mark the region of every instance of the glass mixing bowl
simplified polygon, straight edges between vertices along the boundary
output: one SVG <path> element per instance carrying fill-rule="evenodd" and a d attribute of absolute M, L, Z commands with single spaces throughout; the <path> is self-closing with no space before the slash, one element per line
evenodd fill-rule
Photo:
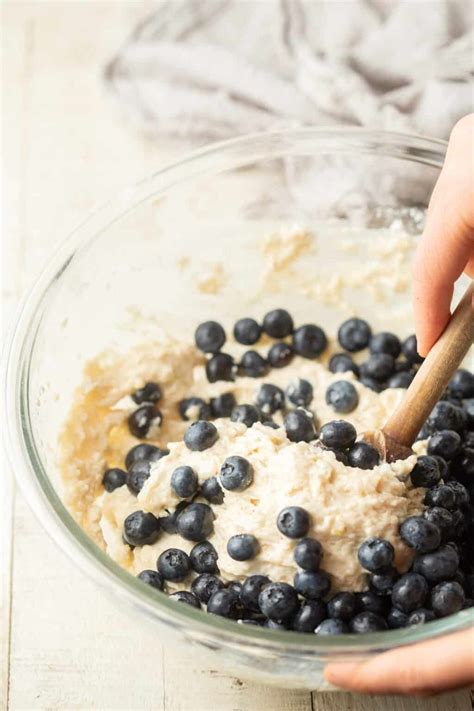
<path fill-rule="evenodd" d="M 326 638 L 241 625 L 180 605 L 149 588 L 119 567 L 87 537 L 62 504 L 56 442 L 86 361 L 108 347 L 125 350 L 149 338 L 158 339 L 164 331 L 189 338 L 198 322 L 213 317 L 228 325 L 242 315 L 260 316 L 271 307 L 286 306 L 299 322 L 313 320 L 334 333 L 337 324 L 352 313 L 364 314 L 376 329 L 384 327 L 405 335 L 412 331 L 409 300 L 410 273 L 408 263 L 423 222 L 424 210 L 445 155 L 445 143 L 420 137 L 356 129 L 319 129 L 307 128 L 244 137 L 204 149 L 144 180 L 92 215 L 59 249 L 26 299 L 10 345 L 6 374 L 6 423 L 11 464 L 27 500 L 50 535 L 80 567 L 137 617 L 137 625 L 161 625 L 160 645 L 166 632 L 175 641 L 204 647 L 215 657 L 212 663 L 244 677 L 285 686 L 311 689 L 324 688 L 322 673 L 325 661 L 361 658 L 394 647 L 445 634 L 474 623 L 472 609 L 420 627 L 369 635 Z M 299 242 L 285 242 L 285 233 L 304 234 Z"/>

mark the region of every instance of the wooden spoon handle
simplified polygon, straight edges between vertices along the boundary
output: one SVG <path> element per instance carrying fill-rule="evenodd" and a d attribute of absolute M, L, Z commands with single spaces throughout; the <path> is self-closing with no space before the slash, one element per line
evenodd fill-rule
<path fill-rule="evenodd" d="M 403 400 L 384 426 L 383 431 L 400 444 L 411 447 L 431 411 L 444 392 L 449 381 L 467 353 L 474 340 L 474 319 L 473 304 L 474 282 L 471 282 L 451 317 L 444 331 L 426 357 L 409 387 Z"/>

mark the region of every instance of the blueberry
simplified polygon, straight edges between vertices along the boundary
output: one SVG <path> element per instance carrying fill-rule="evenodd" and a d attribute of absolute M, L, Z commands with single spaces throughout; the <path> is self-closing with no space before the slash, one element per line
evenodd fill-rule
<path fill-rule="evenodd" d="M 439 465 L 437 460 L 432 456 L 425 456 L 421 455 L 418 459 L 410 475 L 411 482 L 414 487 L 422 487 L 431 488 L 439 483 L 441 476 Z"/>
<path fill-rule="evenodd" d="M 103 476 L 102 482 L 106 491 L 109 493 L 122 486 L 126 483 L 127 477 L 127 473 L 119 468 L 112 468 L 106 470 Z"/>
<path fill-rule="evenodd" d="M 241 375 L 254 378 L 263 377 L 268 371 L 268 364 L 264 357 L 256 351 L 248 350 L 242 356 L 239 365 L 239 371 Z"/>
<path fill-rule="evenodd" d="M 145 583 L 149 585 L 158 590 L 163 591 L 165 582 L 163 576 L 159 572 L 152 570 L 144 570 L 139 573 L 137 577 Z"/>
<path fill-rule="evenodd" d="M 202 482 L 200 489 L 202 495 L 206 500 L 215 505 L 221 505 L 224 501 L 224 493 L 217 478 L 218 477 L 210 477 Z"/>
<path fill-rule="evenodd" d="M 245 345 L 251 345 L 256 343 L 259 339 L 263 330 L 257 321 L 251 318 L 242 318 L 235 323 L 233 331 L 234 339 L 238 342 Z"/>
<path fill-rule="evenodd" d="M 292 381 L 291 381 L 286 390 L 286 395 L 291 403 L 299 407 L 305 407 L 309 406 L 313 398 L 313 388 L 310 382 L 303 379 L 298 378 Z"/>
<path fill-rule="evenodd" d="M 196 397 L 189 397 L 191 398 L 186 398 L 180 401 L 178 407 L 181 418 L 186 421 L 193 420 L 207 420 L 211 418 L 211 410 L 209 404 L 205 402 L 202 398 Z"/>
<path fill-rule="evenodd" d="M 260 593 L 265 585 L 268 585 L 271 581 L 267 576 L 261 575 L 252 575 L 247 577 L 242 586 L 240 594 L 240 598 L 246 609 L 256 612 L 260 611 L 258 600 Z"/>
<path fill-rule="evenodd" d="M 263 329 L 267 335 L 273 338 L 283 338 L 290 335 L 293 331 L 294 326 L 292 317 L 290 315 L 285 309 L 276 309 L 269 312 L 264 316 L 263 323 Z"/>
<path fill-rule="evenodd" d="M 269 619 L 276 622 L 283 622 L 291 618 L 297 610 L 299 606 L 298 597 L 294 588 L 289 584 L 282 582 L 277 582 L 266 585 L 259 594 L 258 602 L 261 612 Z"/>
<path fill-rule="evenodd" d="M 296 573 L 294 577 L 294 585 L 295 589 L 299 594 L 308 599 L 319 599 L 323 598 L 329 593 L 331 586 L 331 580 L 328 574 L 323 571 L 307 571 L 303 570 Z"/>
<path fill-rule="evenodd" d="M 197 609 L 201 609 L 201 605 L 199 599 L 193 593 L 186 591 L 178 591 L 169 595 L 169 598 L 174 600 L 178 602 L 184 603 L 193 607 Z"/>
<path fill-rule="evenodd" d="M 470 397 L 472 398 L 463 399 L 462 404 L 463 409 L 466 415 L 466 419 L 467 425 L 470 429 L 474 429 L 474 397 Z"/>
<path fill-rule="evenodd" d="M 132 494 L 136 495 L 140 492 L 150 475 L 151 465 L 150 461 L 143 460 L 139 460 L 130 466 L 127 476 L 127 486 Z"/>
<path fill-rule="evenodd" d="M 474 374 L 465 369 L 458 369 L 448 384 L 448 390 L 451 396 L 461 399 L 465 399 L 474 397 Z"/>
<path fill-rule="evenodd" d="M 397 629 L 402 628 L 407 626 L 408 622 L 408 615 L 400 610 L 396 608 L 391 608 L 387 616 L 387 621 L 389 629 Z"/>
<path fill-rule="evenodd" d="M 126 455 L 125 462 L 126 469 L 129 470 L 133 464 L 139 461 L 146 461 L 153 462 L 157 461 L 168 454 L 169 451 L 150 444 L 143 443 L 134 446 Z"/>
<path fill-rule="evenodd" d="M 218 432 L 214 424 L 204 420 L 197 420 L 190 425 L 184 436 L 184 441 L 188 449 L 192 451 L 203 451 L 213 446 L 217 440 L 219 436 Z"/>
<path fill-rule="evenodd" d="M 238 598 L 232 590 L 226 588 L 219 590 L 212 595 L 207 604 L 207 612 L 213 614 L 234 620 L 238 618 L 242 611 L 242 607 Z"/>
<path fill-rule="evenodd" d="M 390 597 L 378 594 L 372 591 L 364 591 L 357 594 L 357 598 L 358 608 L 363 611 L 370 611 L 380 615 L 384 616 L 388 613 Z"/>
<path fill-rule="evenodd" d="M 335 373 L 352 371 L 357 377 L 359 374 L 359 368 L 350 355 L 346 353 L 337 353 L 330 357 L 329 368 L 330 372 Z"/>
<path fill-rule="evenodd" d="M 458 508 L 465 508 L 469 506 L 470 502 L 469 492 L 464 485 L 457 481 L 450 481 L 445 485 L 453 491 L 455 498 L 455 506 Z"/>
<path fill-rule="evenodd" d="M 128 416 L 128 426 L 131 434 L 138 438 L 146 438 L 148 435 L 153 436 L 155 430 L 160 427 L 162 420 L 162 414 L 155 405 L 149 404 L 144 404 Z"/>
<path fill-rule="evenodd" d="M 349 422 L 342 420 L 335 420 L 327 423 L 322 426 L 319 433 L 319 438 L 323 445 L 332 449 L 346 449 L 354 445 L 357 435 L 355 427 Z"/>
<path fill-rule="evenodd" d="M 175 509 L 172 513 L 165 516 L 159 518 L 162 530 L 169 534 L 177 534 L 177 519 L 179 515 L 189 504 L 189 502 L 185 500 L 181 500 L 177 505 Z"/>
<path fill-rule="evenodd" d="M 407 361 L 413 364 L 421 363 L 424 359 L 418 354 L 417 345 L 417 340 L 415 335 L 411 335 L 404 340 L 402 344 L 402 352 L 405 357 Z"/>
<path fill-rule="evenodd" d="M 457 612 L 462 609 L 465 601 L 465 594 L 462 587 L 459 583 L 452 581 L 440 583 L 433 588 L 431 592 L 431 606 L 434 612 L 437 617 L 443 617 Z"/>
<path fill-rule="evenodd" d="M 233 410 L 237 403 L 234 394 L 230 392 L 224 393 L 210 400 L 211 415 L 216 418 L 230 417 Z"/>
<path fill-rule="evenodd" d="M 298 442 L 302 441 L 309 442 L 316 438 L 316 432 L 312 416 L 302 409 L 295 409 L 287 414 L 284 419 L 283 425 L 286 431 L 286 434 L 289 440 L 293 442 Z"/>
<path fill-rule="evenodd" d="M 209 382 L 214 383 L 220 381 L 234 381 L 237 368 L 231 355 L 224 353 L 217 353 L 208 360 L 206 364 L 206 375 Z"/>
<path fill-rule="evenodd" d="M 291 361 L 293 359 L 294 353 L 292 346 L 283 342 L 273 344 L 267 354 L 267 360 L 270 366 L 274 368 L 281 368 L 287 366 Z"/>
<path fill-rule="evenodd" d="M 338 331 L 338 340 L 342 348 L 350 352 L 356 352 L 362 350 L 367 347 L 372 335 L 371 328 L 367 322 L 358 318 L 352 318 L 345 321 L 340 327 Z"/>
<path fill-rule="evenodd" d="M 292 629 L 297 632 L 306 633 L 312 633 L 319 626 L 326 616 L 326 606 L 321 600 L 310 600 L 305 602 L 296 613 L 292 621 Z"/>
<path fill-rule="evenodd" d="M 307 324 L 300 327 L 294 331 L 292 341 L 293 348 L 296 354 L 308 359 L 313 359 L 320 355 L 326 348 L 328 344 L 326 335 L 320 327 L 312 324 Z"/>
<path fill-rule="evenodd" d="M 385 569 L 390 568 L 393 564 L 395 553 L 393 546 L 390 542 L 384 539 L 375 537 L 371 537 L 363 542 L 358 549 L 358 559 L 361 566 L 365 569 L 373 573 L 384 572 Z"/>
<path fill-rule="evenodd" d="M 408 626 L 412 626 L 426 623 L 435 619 L 435 615 L 433 611 L 425 608 L 420 608 L 410 613 L 408 617 L 407 624 Z"/>
<path fill-rule="evenodd" d="M 427 508 L 423 513 L 424 518 L 425 518 L 432 523 L 439 529 L 442 541 L 446 541 L 451 537 L 453 530 L 453 516 L 451 512 L 444 508 L 435 506 L 437 507 Z"/>
<path fill-rule="evenodd" d="M 191 497 L 196 493 L 198 486 L 198 477 L 194 470 L 189 466 L 180 466 L 174 470 L 171 476 L 171 487 L 180 498 L 187 498 Z"/>
<path fill-rule="evenodd" d="M 454 491 L 446 485 L 442 484 L 428 490 L 425 495 L 424 500 L 425 505 L 430 507 L 439 506 L 453 511 L 456 507 L 456 499 Z"/>
<path fill-rule="evenodd" d="M 474 431 L 468 431 L 464 433 L 462 443 L 463 447 L 465 447 L 473 449 L 474 447 Z"/>
<path fill-rule="evenodd" d="M 405 543 L 419 553 L 427 553 L 432 551 L 439 547 L 441 540 L 441 536 L 439 528 L 433 523 L 422 516 L 412 516 L 403 521 L 400 527 L 400 536 Z"/>
<path fill-rule="evenodd" d="M 392 333 L 388 332 L 381 332 L 371 337 L 369 344 L 369 349 L 371 354 L 386 354 L 391 356 L 392 358 L 397 359 L 401 352 L 401 343 L 398 337 Z"/>
<path fill-rule="evenodd" d="M 233 560 L 240 561 L 244 561 L 252 559 L 258 554 L 259 546 L 257 539 L 251 534 L 236 534 L 229 539 L 227 543 L 227 553 Z"/>
<path fill-rule="evenodd" d="M 355 615 L 358 605 L 357 596 L 351 592 L 342 591 L 342 592 L 337 593 L 328 601 L 327 608 L 328 613 L 331 618 L 340 620 L 347 622 Z"/>
<path fill-rule="evenodd" d="M 379 464 L 380 456 L 377 450 L 369 444 L 363 441 L 355 443 L 350 449 L 348 453 L 348 462 L 350 467 L 358 468 L 366 470 L 372 469 Z"/>
<path fill-rule="evenodd" d="M 450 470 L 453 476 L 459 481 L 465 484 L 473 483 L 474 477 L 474 448 L 465 447 L 456 457 L 454 457 L 450 464 Z"/>
<path fill-rule="evenodd" d="M 321 544 L 316 539 L 308 538 L 303 538 L 296 544 L 294 551 L 294 559 L 298 566 L 304 570 L 313 571 L 318 570 L 323 554 Z"/>
<path fill-rule="evenodd" d="M 227 584 L 226 588 L 230 591 L 240 600 L 243 587 L 243 585 L 241 582 L 234 580 Z"/>
<path fill-rule="evenodd" d="M 428 585 L 425 578 L 421 575 L 415 572 L 410 572 L 401 576 L 394 586 L 392 592 L 391 597 L 393 606 L 405 613 L 409 613 L 418 608 L 422 607 L 428 593 Z"/>
<path fill-rule="evenodd" d="M 453 430 L 459 433 L 463 431 L 465 424 L 465 416 L 461 408 L 446 401 L 439 401 L 434 407 L 427 420 L 426 425 L 429 432 L 437 432 L 443 430 Z"/>
<path fill-rule="evenodd" d="M 253 468 L 249 461 L 239 455 L 235 455 L 226 458 L 221 468 L 219 477 L 220 483 L 224 489 L 231 491 L 242 491 L 249 487 L 253 480 Z"/>
<path fill-rule="evenodd" d="M 371 377 L 361 373 L 359 381 L 361 384 L 375 392 L 380 393 L 385 389 L 385 384 L 378 381 Z"/>
<path fill-rule="evenodd" d="M 389 378 L 387 382 L 387 387 L 392 388 L 402 388 L 407 389 L 411 384 L 413 380 L 414 376 L 411 372 L 401 372 L 400 373 L 396 373 Z"/>
<path fill-rule="evenodd" d="M 398 572 L 393 566 L 389 570 L 378 573 L 374 573 L 370 575 L 370 586 L 376 593 L 385 594 L 391 592 L 394 584 L 399 576 Z"/>
<path fill-rule="evenodd" d="M 343 634 L 348 633 L 349 629 L 345 622 L 341 620 L 337 619 L 326 619 L 321 622 L 319 626 L 315 629 L 315 633 L 321 636 Z"/>
<path fill-rule="evenodd" d="M 429 553 L 417 556 L 414 561 L 413 566 L 413 571 L 422 575 L 431 584 L 451 579 L 455 574 L 459 565 L 459 553 L 450 545 L 445 545 L 436 551 Z"/>
<path fill-rule="evenodd" d="M 211 508 L 207 504 L 199 503 L 192 503 L 183 510 L 179 515 L 177 519 L 177 533 L 187 540 L 198 542 L 207 538 L 213 532 L 213 523 L 214 515 Z"/>
<path fill-rule="evenodd" d="M 179 582 L 185 579 L 191 569 L 191 562 L 189 557 L 183 550 L 175 548 L 169 548 L 162 552 L 159 557 L 157 563 L 158 570 L 167 582 L 168 581 Z"/>
<path fill-rule="evenodd" d="M 394 374 L 395 366 L 395 361 L 389 354 L 379 353 L 372 356 L 360 366 L 361 375 L 366 376 L 375 380 L 378 382 L 382 383 Z"/>
<path fill-rule="evenodd" d="M 290 506 L 281 510 L 277 518 L 277 525 L 278 529 L 281 533 L 289 538 L 295 539 L 304 537 L 308 532 L 310 524 L 310 516 L 306 510 L 298 506 Z"/>
<path fill-rule="evenodd" d="M 325 396 L 326 403 L 332 407 L 337 413 L 351 413 L 357 406 L 359 401 L 359 397 L 356 389 L 353 384 L 345 380 L 333 382 L 327 389 Z"/>
<path fill-rule="evenodd" d="M 361 634 L 367 634 L 379 631 L 383 631 L 389 629 L 385 619 L 376 613 L 369 611 L 365 611 L 359 613 L 352 618 L 349 626 L 351 632 Z"/>
<path fill-rule="evenodd" d="M 196 544 L 192 549 L 189 556 L 191 565 L 194 571 L 198 573 L 208 573 L 212 574 L 218 572 L 217 562 L 218 556 L 216 549 L 210 541 L 203 541 Z"/>
<path fill-rule="evenodd" d="M 459 451 L 461 447 L 461 438 L 458 432 L 451 430 L 441 430 L 431 436 L 428 442 L 427 450 L 429 455 L 437 455 L 448 461 L 452 459 Z"/>
<path fill-rule="evenodd" d="M 124 538 L 129 545 L 135 546 L 152 545 L 158 538 L 160 530 L 160 521 L 152 514 L 140 510 L 132 513 L 125 518 L 123 533 Z"/>
<path fill-rule="evenodd" d="M 258 406 L 263 413 L 268 414 L 273 414 L 278 410 L 283 408 L 285 403 L 285 396 L 283 391 L 277 386 L 270 383 L 263 383 L 257 392 L 256 401 Z"/>
<path fill-rule="evenodd" d="M 211 596 L 216 592 L 224 588 L 224 583 L 220 578 L 215 575 L 207 573 L 204 573 L 197 576 L 193 581 L 191 585 L 191 592 L 198 598 L 201 603 L 207 604 Z"/>
<path fill-rule="evenodd" d="M 199 325 L 195 333 L 195 342 L 198 349 L 205 353 L 217 353 L 223 346 L 226 340 L 226 335 L 224 329 L 218 322 L 212 321 L 207 321 Z"/>
<path fill-rule="evenodd" d="M 162 395 L 160 386 L 154 382 L 147 382 L 143 387 L 138 389 L 131 394 L 131 397 L 136 404 L 140 405 L 144 403 L 156 403 L 160 400 Z"/>
<path fill-rule="evenodd" d="M 437 461 L 440 473 L 440 479 L 445 479 L 448 475 L 449 477 L 448 470 L 448 463 L 441 457 L 437 455 L 429 455 L 435 457 L 433 458 Z"/>
<path fill-rule="evenodd" d="M 267 619 L 264 624 L 263 626 L 268 629 L 276 630 L 280 631 L 284 631 L 288 630 L 288 626 L 285 624 L 281 622 L 274 621 L 270 619 Z"/>
<path fill-rule="evenodd" d="M 260 413 L 258 409 L 254 406 L 249 404 L 244 404 L 240 405 L 237 405 L 232 411 L 230 419 L 234 422 L 241 422 L 248 427 L 250 427 L 257 422 L 260 421 Z"/>

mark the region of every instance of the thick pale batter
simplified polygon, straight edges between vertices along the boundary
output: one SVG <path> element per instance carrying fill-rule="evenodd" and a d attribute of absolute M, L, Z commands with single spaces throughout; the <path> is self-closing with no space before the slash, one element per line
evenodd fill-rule
<path fill-rule="evenodd" d="M 310 407 L 316 414 L 319 425 L 341 417 L 324 401 L 328 384 L 345 378 L 352 381 L 360 396 L 357 409 L 342 417 L 354 424 L 358 432 L 381 426 L 404 394 L 402 389 L 387 389 L 378 394 L 362 385 L 351 373 L 331 373 L 325 365 L 331 346 L 319 362 L 295 357 L 291 364 L 262 378 L 238 377 L 235 382 L 208 383 L 203 369 L 204 357 L 191 345 L 170 339 L 167 343 L 150 344 L 122 356 L 108 352 L 89 365 L 61 440 L 62 469 L 66 486 L 66 502 L 76 519 L 111 557 L 134 574 L 155 566 L 158 555 L 169 546 L 189 551 L 194 544 L 162 531 L 156 544 L 133 548 L 122 542 L 123 521 L 129 513 L 141 509 L 159 516 L 174 508 L 179 500 L 170 487 L 171 472 L 179 465 L 192 465 L 201 480 L 217 475 L 226 456 L 239 453 L 254 465 L 254 482 L 243 492 L 226 491 L 223 505 L 214 506 L 214 532 L 210 538 L 219 553 L 219 566 L 223 579 L 241 579 L 252 573 L 264 573 L 274 580 L 291 582 L 296 569 L 293 559 L 294 542 L 279 533 L 275 518 L 284 506 L 300 505 L 310 513 L 312 522 L 308 535 L 320 540 L 324 553 L 322 566 L 333 578 L 333 589 L 359 590 L 364 588 L 365 575 L 356 558 L 359 545 L 370 536 L 380 536 L 394 543 L 398 570 L 407 569 L 412 554 L 398 536 L 399 523 L 422 509 L 423 489 L 412 489 L 407 477 L 416 462 L 415 456 L 391 465 L 385 463 L 370 470 L 350 468 L 338 462 L 332 452 L 322 450 L 314 443 L 290 443 L 283 428 L 272 429 L 257 422 L 252 428 L 224 419 L 215 421 L 220 436 L 215 446 L 202 452 L 190 452 L 181 439 L 190 423 L 181 421 L 177 402 L 192 395 L 208 399 L 224 392 L 233 392 L 238 403 L 255 403 L 255 394 L 262 382 L 270 382 L 284 388 L 297 376 L 311 381 L 315 395 Z M 139 441 L 128 432 L 127 416 L 136 406 L 128 395 L 149 380 L 159 383 L 164 394 L 159 406 L 164 420 L 158 439 L 149 441 L 169 448 L 170 454 L 153 465 L 151 476 L 137 498 L 124 486 L 111 493 L 105 492 L 101 483 L 105 468 L 122 465 L 126 452 Z M 253 533 L 259 541 L 261 552 L 252 560 L 238 563 L 226 554 L 227 539 L 238 533 Z M 247 348 L 232 343 L 226 350 L 236 355 Z M 272 341 L 261 338 L 257 347 L 264 352 Z"/>

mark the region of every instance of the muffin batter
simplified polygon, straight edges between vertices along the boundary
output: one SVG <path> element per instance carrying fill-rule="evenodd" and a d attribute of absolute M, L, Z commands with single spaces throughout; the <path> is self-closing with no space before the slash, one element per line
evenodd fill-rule
<path fill-rule="evenodd" d="M 171 474 L 178 465 L 191 465 L 201 481 L 217 474 L 226 456 L 238 454 L 249 460 L 254 468 L 254 482 L 243 492 L 226 491 L 223 505 L 214 505 L 214 532 L 209 538 L 219 553 L 218 565 L 224 580 L 241 579 L 253 573 L 267 574 L 272 580 L 291 582 L 296 569 L 293 557 L 295 542 L 281 534 L 276 526 L 277 515 L 284 506 L 295 505 L 305 508 L 312 518 L 308 535 L 319 540 L 323 548 L 322 568 L 332 576 L 332 591 L 364 589 L 366 576 L 357 559 L 358 546 L 370 536 L 382 537 L 394 544 L 397 569 L 406 571 L 413 554 L 398 536 L 400 522 L 423 509 L 424 488 L 413 489 L 407 479 L 416 461 L 416 456 L 390 465 L 383 463 L 371 470 L 353 469 L 336 460 L 334 452 L 324 450 L 314 442 L 289 442 L 283 427 L 273 429 L 258 422 L 250 428 L 223 418 L 214 421 L 220 437 L 214 446 L 202 452 L 189 452 L 182 438 L 190 423 L 181 419 L 177 405 L 184 397 L 197 396 L 206 400 L 231 391 L 239 403 L 255 403 L 255 394 L 263 382 L 270 382 L 285 389 L 294 378 L 303 378 L 313 384 L 314 396 L 309 406 L 319 425 L 341 417 L 353 423 L 359 433 L 381 426 L 404 394 L 401 388 L 388 388 L 379 394 L 361 384 L 351 372 L 331 373 L 327 367 L 328 357 L 335 349 L 331 344 L 319 360 L 309 360 L 296 356 L 288 366 L 273 370 L 263 378 L 237 377 L 235 382 L 208 383 L 204 369 L 205 357 L 192 345 L 171 339 L 166 343 L 148 344 L 124 356 L 107 352 L 90 364 L 62 437 L 61 450 L 67 505 L 81 525 L 114 560 L 134 574 L 155 566 L 158 555 L 167 548 L 176 547 L 189 552 L 195 543 L 162 531 L 156 543 L 133 548 L 122 541 L 123 523 L 126 516 L 137 510 L 151 511 L 157 518 L 173 510 L 180 501 L 170 486 Z M 127 415 L 137 408 L 129 394 L 149 380 L 159 383 L 163 393 L 159 405 L 164 419 L 157 438 L 145 440 L 170 450 L 170 454 L 152 465 L 151 475 L 136 498 L 125 485 L 110 493 L 103 490 L 102 477 L 106 467 L 123 467 L 125 454 L 139 441 L 128 432 Z M 353 383 L 360 399 L 356 410 L 341 416 L 324 400 L 327 386 L 342 379 Z M 227 539 L 242 532 L 255 534 L 261 547 L 255 559 L 241 562 L 232 559 L 226 552 Z M 237 358 L 246 348 L 233 343 L 225 348 Z M 257 347 L 263 353 L 273 341 L 263 336 Z M 168 584 L 170 588 L 184 589 L 187 583 Z M 283 416 L 277 411 L 273 418 L 279 425 Z"/>

